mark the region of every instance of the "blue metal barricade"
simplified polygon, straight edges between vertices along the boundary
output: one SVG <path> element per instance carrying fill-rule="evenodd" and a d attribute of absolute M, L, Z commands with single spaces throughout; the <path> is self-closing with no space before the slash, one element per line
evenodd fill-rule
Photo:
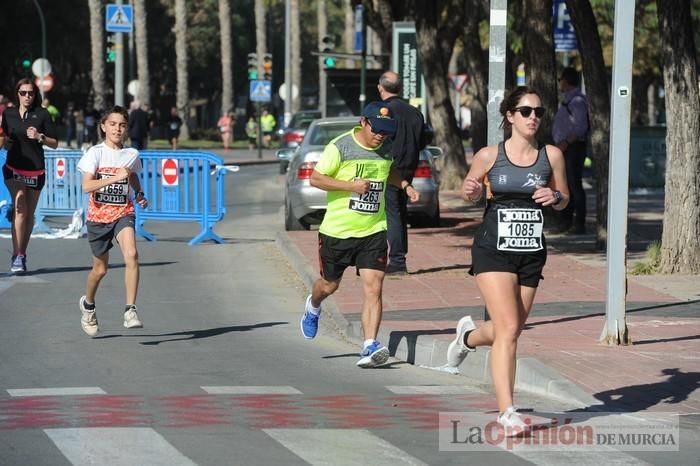
<path fill-rule="evenodd" d="M 78 163 L 83 154 L 81 150 L 45 150 L 46 184 L 41 194 L 35 215 L 35 223 L 34 232 L 45 232 L 50 234 L 53 230 L 45 222 L 46 217 L 72 217 L 80 212 L 82 218 L 80 235 L 86 234 L 85 220 L 87 213 L 88 194 L 82 192 L 81 181 L 81 175 L 77 168 Z"/>
<path fill-rule="evenodd" d="M 156 237 L 144 228 L 144 223 L 149 220 L 174 221 L 196 221 L 202 226 L 201 231 L 188 244 L 194 245 L 207 240 L 223 243 L 223 239 L 213 232 L 213 225 L 222 219 L 226 212 L 224 205 L 224 176 L 227 170 L 224 166 L 222 158 L 210 153 L 190 151 L 153 151 L 145 150 L 140 152 L 143 170 L 140 176 L 142 188 L 149 203 L 147 210 L 136 207 L 136 233 L 148 240 L 155 241 Z M 82 152 L 66 150 L 45 150 L 46 181 L 36 212 L 34 232 L 53 232 L 44 221 L 48 217 L 83 215 L 81 235 L 85 233 L 88 195 L 82 192 L 81 175 L 77 168 Z M 0 187 L 0 228 L 11 228 L 8 215 L 12 202 L 11 197 L 3 183 Z M 0 150 L 0 162 L 4 163 L 6 152 Z"/>
<path fill-rule="evenodd" d="M 0 183 L 0 229 L 7 229 L 11 228 L 11 223 L 10 218 L 13 200 L 4 182 Z M 7 154 L 5 150 L 0 150 L 0 167 L 5 164 Z"/>
<path fill-rule="evenodd" d="M 223 243 L 223 239 L 213 232 L 213 225 L 222 219 L 225 214 L 223 181 L 226 170 L 222 158 L 210 153 L 191 151 L 154 151 L 144 150 L 140 152 L 143 169 L 140 179 L 142 187 L 149 204 L 147 209 L 136 208 L 136 233 L 149 240 L 156 240 L 155 236 L 142 227 L 146 220 L 185 221 L 197 221 L 202 227 L 200 233 L 190 241 L 188 245 L 194 245 L 207 240 Z"/>

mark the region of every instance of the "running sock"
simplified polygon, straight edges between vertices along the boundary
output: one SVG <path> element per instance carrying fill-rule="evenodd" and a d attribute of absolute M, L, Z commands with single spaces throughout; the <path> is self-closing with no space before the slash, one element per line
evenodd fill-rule
<path fill-rule="evenodd" d="M 95 308 L 95 303 L 88 303 L 86 299 L 83 303 L 85 308 L 85 309 L 90 310 L 94 310 Z"/>
<path fill-rule="evenodd" d="M 463 339 L 463 342 L 466 347 L 471 350 L 474 350 L 475 348 L 476 347 L 469 346 L 468 343 L 468 339 L 469 335 L 474 331 L 472 330 L 470 330 L 470 331 L 466 333 Z"/>
<path fill-rule="evenodd" d="M 127 312 L 133 308 L 131 307 L 137 307 L 133 304 L 129 304 L 125 305 L 125 312 Z"/>
<path fill-rule="evenodd" d="M 371 345 L 375 340 L 373 339 L 369 339 L 364 341 L 363 348 L 365 348 Z"/>
<path fill-rule="evenodd" d="M 320 313 L 320 307 L 314 307 L 310 299 L 309 301 L 309 305 L 307 309 L 311 314 L 318 316 Z"/>

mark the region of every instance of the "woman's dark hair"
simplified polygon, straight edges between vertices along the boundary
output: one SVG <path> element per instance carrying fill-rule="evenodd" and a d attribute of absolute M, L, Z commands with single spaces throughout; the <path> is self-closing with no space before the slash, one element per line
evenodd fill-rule
<path fill-rule="evenodd" d="M 19 108 L 19 100 L 18 93 L 21 86 L 26 85 L 31 85 L 34 93 L 33 99 L 29 107 L 29 110 L 34 110 L 41 106 L 41 98 L 39 89 L 37 85 L 29 78 L 21 78 L 17 83 L 15 87 L 14 101 L 16 106 Z"/>
<path fill-rule="evenodd" d="M 127 111 L 124 107 L 116 105 L 110 109 L 104 114 L 100 120 L 99 128 L 99 132 L 102 139 L 104 139 L 106 135 L 104 131 L 102 130 L 102 126 L 106 121 L 109 115 L 116 113 L 122 115 L 127 123 L 128 123 L 129 116 Z"/>
<path fill-rule="evenodd" d="M 501 102 L 499 110 L 503 118 L 500 127 L 506 130 L 510 130 L 511 124 L 506 117 L 507 112 L 513 113 L 518 104 L 523 96 L 529 94 L 533 94 L 538 96 L 542 100 L 540 93 L 534 88 L 527 86 L 519 86 L 508 93 Z"/>

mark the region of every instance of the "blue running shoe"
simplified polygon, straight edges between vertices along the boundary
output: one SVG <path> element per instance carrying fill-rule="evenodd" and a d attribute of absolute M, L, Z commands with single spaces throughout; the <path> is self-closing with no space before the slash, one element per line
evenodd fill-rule
<path fill-rule="evenodd" d="M 311 295 L 308 295 L 306 300 L 304 312 L 301 319 L 300 324 L 302 335 L 307 339 L 314 339 L 317 333 L 318 329 L 318 321 L 321 314 L 313 314 L 311 311 Z"/>
<path fill-rule="evenodd" d="M 389 350 L 378 341 L 374 340 L 372 343 L 363 349 L 360 355 L 361 357 L 356 365 L 362 368 L 371 368 L 386 363 L 390 356 Z"/>

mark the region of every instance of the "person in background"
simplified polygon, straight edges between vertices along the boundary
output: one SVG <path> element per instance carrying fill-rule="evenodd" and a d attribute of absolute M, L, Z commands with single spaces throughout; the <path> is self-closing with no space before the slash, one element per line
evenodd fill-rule
<path fill-rule="evenodd" d="M 54 149 L 59 145 L 52 120 L 47 110 L 39 105 L 39 89 L 29 78 L 23 78 L 18 81 L 15 88 L 16 106 L 6 108 L 3 114 L 1 126 L 0 148 L 5 147 L 7 151 L 7 156 L 3 171 L 4 180 L 12 198 L 13 214 L 11 231 L 13 248 L 10 271 L 17 274 L 25 273 L 27 269 L 26 264 L 27 250 L 34 224 L 34 215 L 46 177 L 45 172 L 44 145 Z"/>
<path fill-rule="evenodd" d="M 93 145 L 97 144 L 98 138 L 98 124 L 100 117 L 98 110 L 93 107 L 85 113 L 84 118 L 84 126 L 85 130 L 84 133 L 85 137 L 83 142 L 88 144 Z"/>
<path fill-rule="evenodd" d="M 419 162 L 420 152 L 423 146 L 423 135 L 424 121 L 422 113 L 416 108 L 406 102 L 397 95 L 401 93 L 402 83 L 398 74 L 392 71 L 386 71 L 381 76 L 377 87 L 382 100 L 391 110 L 397 121 L 397 131 L 393 138 L 391 154 L 394 161 L 394 166 L 405 180 L 412 182 L 414 174 Z M 387 274 L 407 274 L 406 257 L 408 250 L 408 231 L 407 194 L 396 186 L 388 185 L 386 193 L 386 201 L 387 235 L 389 246 L 389 262 L 386 270 Z"/>
<path fill-rule="evenodd" d="M 55 124 L 59 123 L 61 114 L 57 107 L 50 103 L 49 98 L 43 98 L 42 106 L 46 109 L 50 116 L 53 123 Z"/>
<path fill-rule="evenodd" d="M 128 134 L 131 141 L 131 145 L 138 150 L 142 150 L 146 148 L 146 142 L 150 126 L 148 113 L 142 108 L 141 103 L 136 99 L 131 106 L 131 111 L 128 116 Z"/>
<path fill-rule="evenodd" d="M 87 228 L 88 240 L 93 257 L 93 264 L 86 281 L 86 293 L 78 300 L 81 313 L 81 327 L 88 336 L 94 337 L 98 332 L 95 298 L 100 283 L 108 272 L 109 252 L 115 239 L 120 247 L 125 264 L 124 275 L 126 302 L 123 317 L 123 327 L 140 329 L 143 325 L 137 313 L 136 300 L 139 281 L 139 265 L 135 234 L 135 203 L 146 209 L 148 204 L 142 191 L 138 175 L 142 169 L 138 151 L 133 148 L 125 148 L 123 143 L 126 135 L 129 116 L 123 107 L 115 106 L 104 115 L 100 122 L 100 130 L 105 142 L 91 147 L 80 160 L 77 167 L 82 175 L 82 190 L 90 195 L 87 217 Z"/>
<path fill-rule="evenodd" d="M 82 149 L 84 144 L 85 136 L 84 114 L 82 110 L 76 108 L 73 112 L 76 126 L 76 134 L 77 148 Z"/>
<path fill-rule="evenodd" d="M 66 115 L 65 119 L 66 129 L 66 145 L 68 148 L 72 148 L 72 140 L 77 137 L 77 124 L 75 114 L 74 103 L 70 101 L 66 109 Z"/>
<path fill-rule="evenodd" d="M 589 118 L 586 98 L 579 89 L 580 79 L 579 73 L 573 68 L 567 67 L 562 71 L 559 83 L 559 87 L 562 94 L 562 101 L 553 121 L 552 130 L 552 135 L 554 142 L 563 153 L 566 165 L 568 187 L 571 195 L 571 202 L 561 213 L 561 220 L 560 231 L 575 234 L 586 234 L 585 226 L 587 209 L 586 204 L 586 195 L 583 185 L 583 173 L 585 161 L 587 154 L 587 138 L 589 130 Z"/>
<path fill-rule="evenodd" d="M 271 147 L 272 135 L 276 125 L 276 121 L 273 115 L 266 109 L 264 109 L 261 116 L 260 123 L 261 128 L 263 137 L 263 146 L 267 148 Z"/>
<path fill-rule="evenodd" d="M 257 147 L 258 127 L 257 121 L 254 116 L 250 116 L 246 125 L 245 129 L 248 140 L 249 146 L 249 150 L 253 150 Z"/>
<path fill-rule="evenodd" d="M 220 118 L 217 123 L 217 126 L 221 135 L 222 142 L 224 150 L 228 150 L 230 146 L 232 138 L 233 126 L 233 119 L 231 111 L 226 111 Z"/>
<path fill-rule="evenodd" d="M 182 120 L 178 115 L 177 108 L 173 106 L 171 109 L 170 114 L 167 121 L 167 130 L 166 130 L 168 139 L 170 142 L 172 150 L 176 150 L 182 124 Z"/>

